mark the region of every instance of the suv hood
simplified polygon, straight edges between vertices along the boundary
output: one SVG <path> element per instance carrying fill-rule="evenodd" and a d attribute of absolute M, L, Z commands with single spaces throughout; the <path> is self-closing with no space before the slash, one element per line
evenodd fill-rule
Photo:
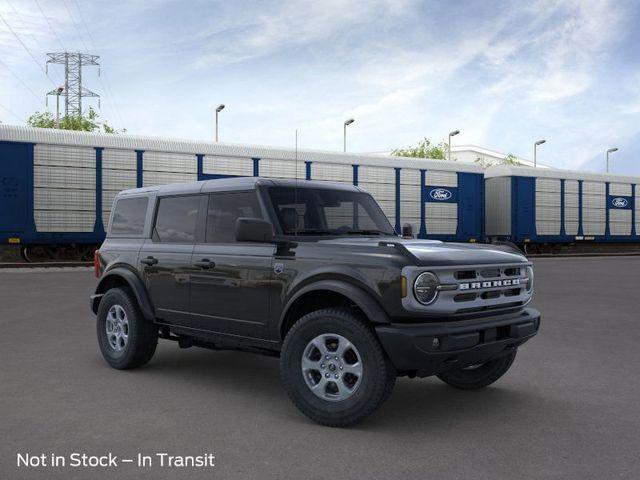
<path fill-rule="evenodd" d="M 360 237 L 338 238 L 322 240 L 318 243 L 336 245 L 349 246 L 355 249 L 367 247 L 392 248 L 394 244 L 400 250 L 404 250 L 413 260 L 417 265 L 434 266 L 501 264 L 527 262 L 527 258 L 514 248 L 507 245 L 492 245 L 442 242 L 435 240 L 427 240 L 405 239 L 393 236 L 388 237 Z"/>

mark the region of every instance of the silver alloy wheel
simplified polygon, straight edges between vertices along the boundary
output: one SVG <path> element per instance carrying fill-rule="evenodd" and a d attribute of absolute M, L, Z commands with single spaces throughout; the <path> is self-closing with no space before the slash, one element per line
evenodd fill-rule
<path fill-rule="evenodd" d="M 342 401 L 352 396 L 358 388 L 362 382 L 363 370 L 363 364 L 361 356 L 355 346 L 346 338 L 337 334 L 328 333 L 317 336 L 308 343 L 302 355 L 301 364 L 302 373 L 307 385 L 314 394 L 323 400 L 334 401 Z"/>
<path fill-rule="evenodd" d="M 124 308 L 117 304 L 111 306 L 107 313 L 105 328 L 109 345 L 117 352 L 122 352 L 127 347 L 129 334 L 129 328 L 128 319 Z"/>

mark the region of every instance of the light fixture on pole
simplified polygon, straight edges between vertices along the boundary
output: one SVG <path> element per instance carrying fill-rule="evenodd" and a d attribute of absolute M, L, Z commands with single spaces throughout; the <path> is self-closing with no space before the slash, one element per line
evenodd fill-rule
<path fill-rule="evenodd" d="M 451 138 L 454 136 L 458 135 L 460 132 L 460 130 L 453 130 L 455 131 L 451 131 L 448 136 L 448 159 L 450 162 L 451 158 Z"/>
<path fill-rule="evenodd" d="M 541 145 L 547 142 L 545 141 L 547 140 L 542 139 L 540 140 L 539 140 L 534 143 L 534 168 L 538 167 L 537 166 L 537 146 Z"/>
<path fill-rule="evenodd" d="M 218 124 L 219 126 L 218 117 L 220 112 L 225 108 L 225 104 L 221 104 L 216 108 L 215 113 L 215 141 L 218 142 Z"/>
<path fill-rule="evenodd" d="M 343 127 L 343 151 L 346 152 L 346 128 L 347 126 L 352 124 L 355 120 L 352 118 L 345 121 Z"/>
<path fill-rule="evenodd" d="M 612 147 L 614 148 L 609 148 L 606 152 L 606 173 L 609 173 L 609 154 L 614 152 L 618 151 L 618 148 L 616 147 Z"/>

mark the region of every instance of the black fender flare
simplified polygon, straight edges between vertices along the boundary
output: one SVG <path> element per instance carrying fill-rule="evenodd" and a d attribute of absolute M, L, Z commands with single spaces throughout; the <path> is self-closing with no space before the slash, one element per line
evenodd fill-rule
<path fill-rule="evenodd" d="M 116 267 L 109 270 L 102 276 L 93 296 L 91 298 L 91 308 L 94 313 L 97 313 L 100 300 L 107 290 L 106 286 L 116 277 L 125 281 L 131 289 L 136 297 L 140 309 L 147 320 L 154 321 L 154 315 L 152 306 L 147 292 L 143 282 L 138 275 L 126 268 L 122 267 Z"/>
<path fill-rule="evenodd" d="M 334 292 L 342 295 L 350 299 L 353 303 L 357 305 L 371 322 L 380 324 L 391 323 L 387 314 L 376 299 L 363 288 L 343 280 L 336 280 L 326 279 L 312 282 L 301 288 L 292 295 L 287 302 L 281 314 L 278 327 L 281 332 L 284 321 L 292 305 L 301 297 L 306 294 L 314 291 L 325 290 Z"/>

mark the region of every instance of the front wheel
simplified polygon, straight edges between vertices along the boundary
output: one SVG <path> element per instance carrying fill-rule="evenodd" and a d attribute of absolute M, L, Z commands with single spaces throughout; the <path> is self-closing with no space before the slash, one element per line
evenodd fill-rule
<path fill-rule="evenodd" d="M 483 388 L 493 383 L 503 376 L 509 369 L 512 365 L 515 359 L 517 350 L 513 350 L 511 353 L 478 365 L 446 371 L 437 375 L 438 378 L 453 387 L 465 390 L 473 390 Z"/>
<path fill-rule="evenodd" d="M 361 421 L 376 410 L 389 396 L 395 383 L 396 372 L 371 329 L 347 309 L 323 309 L 305 315 L 288 332 L 283 345 L 280 364 L 282 380 L 286 391 L 297 408 L 308 417 L 321 424 L 334 427 L 350 426 Z"/>

